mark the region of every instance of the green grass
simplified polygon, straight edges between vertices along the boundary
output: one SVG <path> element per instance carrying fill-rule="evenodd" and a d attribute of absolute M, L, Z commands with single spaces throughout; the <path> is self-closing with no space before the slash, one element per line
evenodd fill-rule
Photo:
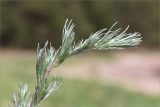
<path fill-rule="evenodd" d="M 160 107 L 160 105 L 159 98 L 146 96 L 141 94 L 135 93 L 119 87 L 113 86 L 107 85 L 109 86 L 105 86 L 93 81 L 86 81 L 68 80 L 64 80 L 63 84 L 60 88 L 55 95 L 52 95 L 45 104 L 47 105 L 45 106 L 42 105 L 41 107 L 51 107 L 55 105 L 57 107 Z"/>
<path fill-rule="evenodd" d="M 88 81 L 80 80 L 69 80 L 64 78 L 62 79 L 63 83 L 62 85 L 56 92 L 56 93 L 51 95 L 41 106 L 42 107 L 160 107 L 160 97 L 156 97 L 144 95 L 139 93 L 133 92 L 119 86 L 105 85 L 92 80 Z M 18 84 L 20 81 L 23 82 L 28 83 L 30 86 L 31 91 L 33 91 L 35 82 L 35 65 L 36 59 L 34 55 L 24 55 L 10 54 L 8 55 L 0 55 L 0 107 L 7 107 L 9 103 L 9 98 L 11 93 L 15 91 L 17 91 Z"/>

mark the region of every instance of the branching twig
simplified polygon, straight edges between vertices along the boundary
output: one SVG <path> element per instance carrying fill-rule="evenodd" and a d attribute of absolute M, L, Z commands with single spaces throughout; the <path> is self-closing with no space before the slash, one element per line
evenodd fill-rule
<path fill-rule="evenodd" d="M 48 47 L 48 41 L 46 42 L 44 47 L 40 48 L 38 43 L 37 52 L 37 56 L 36 73 L 37 83 L 35 87 L 35 92 L 30 96 L 27 95 L 27 85 L 20 84 L 19 89 L 20 87 L 19 93 L 13 95 L 12 99 L 11 100 L 11 107 L 36 107 L 43 101 L 53 92 L 61 85 L 61 82 L 54 77 L 52 77 L 49 75 L 52 69 L 58 66 L 68 57 L 81 52 L 85 50 L 97 49 L 98 50 L 119 49 L 122 49 L 129 46 L 135 46 L 139 44 L 140 44 L 141 40 L 140 34 L 138 32 L 132 33 L 127 34 L 126 31 L 128 27 L 122 32 L 120 32 L 120 29 L 114 30 L 112 30 L 114 26 L 115 26 L 117 22 L 107 31 L 107 29 L 102 29 L 92 34 L 91 34 L 89 38 L 85 40 L 82 39 L 82 40 L 76 44 L 74 40 L 75 34 L 73 30 L 74 26 L 75 26 L 72 22 L 72 20 L 68 21 L 68 19 L 67 19 L 63 29 L 62 38 L 62 44 L 58 50 L 57 50 L 53 47 L 52 46 Z"/>

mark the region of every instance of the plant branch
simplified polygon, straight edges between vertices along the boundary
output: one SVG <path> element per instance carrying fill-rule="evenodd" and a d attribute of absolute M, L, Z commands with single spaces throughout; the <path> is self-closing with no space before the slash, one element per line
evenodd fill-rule
<path fill-rule="evenodd" d="M 142 41 L 140 36 L 141 34 L 137 32 L 133 33 L 126 33 L 126 32 L 129 27 L 129 26 L 122 32 L 119 31 L 122 29 L 113 30 L 114 26 L 118 23 L 117 22 L 109 29 L 108 30 L 105 28 L 91 34 L 87 39 L 83 40 L 83 39 L 77 43 L 75 43 L 74 38 L 75 38 L 75 34 L 73 30 L 75 26 L 72 22 L 72 20 L 68 21 L 70 20 L 67 19 L 63 29 L 62 36 L 62 45 L 57 50 L 53 47 L 50 45 L 48 48 L 48 40 L 45 44 L 43 48 L 40 48 L 39 44 L 38 43 L 37 52 L 36 77 L 37 81 L 37 83 L 35 87 L 35 92 L 32 93 L 30 97 L 28 97 L 27 92 L 27 85 L 20 84 L 19 89 L 20 89 L 19 93 L 13 95 L 12 99 L 11 100 L 11 107 L 36 107 L 57 89 L 61 84 L 61 82 L 54 77 L 50 76 L 50 72 L 56 67 L 60 65 L 60 64 L 70 56 L 77 54 L 85 50 L 97 49 L 98 50 L 122 49 L 126 47 L 133 46 L 135 46 L 141 43 L 141 41 Z"/>

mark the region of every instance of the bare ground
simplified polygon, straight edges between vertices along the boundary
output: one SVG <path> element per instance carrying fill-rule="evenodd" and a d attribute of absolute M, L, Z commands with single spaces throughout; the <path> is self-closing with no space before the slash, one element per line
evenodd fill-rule
<path fill-rule="evenodd" d="M 71 78 L 80 79 L 88 79 L 91 77 L 95 79 L 100 80 L 105 83 L 113 83 L 125 86 L 130 89 L 138 91 L 149 94 L 160 95 L 160 53 L 159 51 L 157 52 L 128 52 L 118 53 L 114 54 L 115 59 L 114 59 L 110 61 L 104 60 L 100 60 L 102 59 L 97 60 L 96 56 L 93 58 L 88 59 L 83 55 L 78 58 L 79 62 L 73 63 L 69 65 L 60 67 L 60 75 Z"/>

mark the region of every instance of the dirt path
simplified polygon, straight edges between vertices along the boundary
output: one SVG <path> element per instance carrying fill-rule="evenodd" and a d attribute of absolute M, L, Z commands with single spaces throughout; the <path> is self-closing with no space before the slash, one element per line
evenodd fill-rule
<path fill-rule="evenodd" d="M 88 79 L 91 77 L 93 78 L 102 80 L 104 82 L 109 82 L 119 84 L 125 86 L 126 86 L 130 89 L 140 91 L 144 93 L 158 95 L 160 95 L 160 52 L 152 53 L 154 52 L 123 52 L 125 53 L 120 53 L 114 54 L 115 59 L 111 61 L 101 60 L 102 59 L 97 60 L 96 55 L 94 58 L 90 59 L 87 60 L 87 57 L 81 56 L 77 59 L 75 60 L 80 60 L 80 62 L 77 62 L 60 68 L 60 75 L 70 78 L 83 79 Z"/>

